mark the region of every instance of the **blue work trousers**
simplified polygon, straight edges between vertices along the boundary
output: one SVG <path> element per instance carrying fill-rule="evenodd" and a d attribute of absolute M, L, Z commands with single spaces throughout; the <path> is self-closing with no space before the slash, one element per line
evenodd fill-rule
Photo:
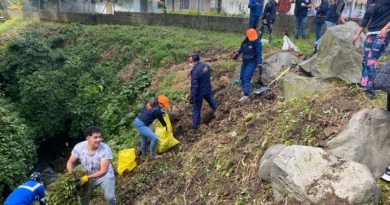
<path fill-rule="evenodd" d="M 195 100 L 192 107 L 192 128 L 194 129 L 198 129 L 200 125 L 201 121 L 201 112 L 203 100 L 204 98 L 206 101 L 214 111 L 218 107 L 218 103 L 217 102 L 214 98 L 211 93 L 204 95 L 198 99 Z"/>
<path fill-rule="evenodd" d="M 315 23 L 315 28 L 316 40 L 315 42 L 317 46 L 319 43 L 319 41 L 322 35 L 322 27 L 324 23 Z"/>
<path fill-rule="evenodd" d="M 295 31 L 294 38 L 297 39 L 299 38 L 299 34 L 303 35 L 302 36 L 302 39 L 305 39 L 306 37 L 306 28 L 307 20 L 307 16 L 295 16 Z"/>
<path fill-rule="evenodd" d="M 256 62 L 252 62 L 248 63 L 243 62 L 241 66 L 240 77 L 241 82 L 244 95 L 248 97 L 251 89 L 251 81 L 254 70 L 255 71 L 257 64 Z"/>
<path fill-rule="evenodd" d="M 259 19 L 261 17 L 257 16 L 250 16 L 249 19 L 248 27 L 251 28 L 253 28 L 257 30 Z"/>
<path fill-rule="evenodd" d="M 134 122 L 134 125 L 138 132 L 140 133 L 141 137 L 141 149 L 142 155 L 146 155 L 146 144 L 148 137 L 151 141 L 150 148 L 150 154 L 153 156 L 155 156 L 155 147 L 158 139 L 156 135 L 154 133 L 149 127 L 145 125 L 146 124 L 139 119 L 137 117 Z"/>

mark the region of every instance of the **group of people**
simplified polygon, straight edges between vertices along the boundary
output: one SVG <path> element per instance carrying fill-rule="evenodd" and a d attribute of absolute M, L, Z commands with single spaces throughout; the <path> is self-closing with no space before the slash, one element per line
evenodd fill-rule
<path fill-rule="evenodd" d="M 100 185 L 102 189 L 106 200 L 109 205 L 114 205 L 116 201 L 115 194 L 115 177 L 111 162 L 113 158 L 111 148 L 106 144 L 102 142 L 102 131 L 99 127 L 91 126 L 86 129 L 84 133 L 85 141 L 78 143 L 73 149 L 66 165 L 67 169 L 70 173 L 74 168 L 75 162 L 79 161 L 87 175 L 80 177 L 80 186 L 88 184 L 88 193 L 81 200 L 81 205 L 88 205 L 94 189 Z M 369 98 L 375 98 L 375 87 L 373 81 L 377 73 L 377 64 L 378 60 L 384 52 L 390 41 L 390 0 L 368 0 L 367 9 L 359 28 L 352 40 L 353 45 L 359 39 L 365 28 L 369 28 L 365 39 L 362 63 L 362 75 L 360 83 Z M 267 25 L 270 36 L 272 35 L 272 25 L 275 21 L 276 9 L 288 11 L 289 7 L 284 4 L 278 4 L 273 0 L 268 1 L 263 14 L 263 0 L 250 0 L 249 6 L 251 13 L 249 20 L 249 27 L 246 32 L 246 36 L 239 49 L 234 56 L 235 61 L 242 54 L 242 63 L 240 73 L 240 79 L 242 87 L 242 96 L 238 101 L 242 103 L 248 101 L 251 88 L 251 79 L 254 71 L 258 68 L 261 74 L 262 56 L 262 49 L 261 36 L 264 25 Z M 188 100 L 192 105 L 192 129 L 199 129 L 201 122 L 201 111 L 204 99 L 214 111 L 218 108 L 218 103 L 212 95 L 211 77 L 211 69 L 209 65 L 200 61 L 200 54 L 193 54 L 188 59 L 188 65 L 191 69 L 191 86 Z M 168 126 L 164 119 L 162 110 L 170 107 L 169 98 L 163 95 L 159 95 L 154 99 L 147 101 L 144 108 L 140 111 L 133 124 L 141 137 L 141 155 L 147 156 L 146 144 L 150 139 L 150 157 L 155 158 L 160 157 L 154 152 L 158 138 L 149 127 L 157 118 L 164 127 Z M 45 204 L 44 200 L 45 194 L 40 173 L 34 172 L 26 183 L 21 185 L 11 193 L 5 201 L 5 205 L 13 205 L 30 204 L 34 201 L 39 201 L 41 205 Z M 324 23 L 330 28 L 340 22 L 340 17 L 345 4 L 343 0 L 335 0 L 334 4 L 329 5 L 328 0 L 322 0 L 320 5 L 317 9 L 316 26 L 317 42 L 320 38 L 320 32 Z M 305 27 L 307 10 L 311 5 L 311 0 L 296 0 L 295 14 L 296 20 L 296 27 L 295 38 L 299 38 L 299 31 L 305 39 Z M 382 178 L 390 182 L 390 165 Z M 263 23 L 259 33 L 256 29 L 260 16 Z M 389 93 L 387 110 L 390 112 L 389 98 Z"/>
<path fill-rule="evenodd" d="M 111 148 L 106 144 L 102 142 L 102 131 L 99 127 L 91 126 L 84 131 L 85 140 L 75 145 L 67 162 L 66 167 L 68 172 L 72 172 L 77 161 L 81 163 L 83 169 L 86 173 L 86 175 L 82 176 L 79 181 L 79 186 L 88 186 L 88 191 L 81 199 L 81 205 L 89 205 L 91 197 L 95 188 L 99 186 L 101 187 L 104 194 L 104 197 L 109 205 L 116 205 L 115 190 L 115 177 L 113 168 L 111 162 L 113 158 Z M 40 205 L 45 205 L 45 190 L 43 186 L 41 173 L 35 171 L 29 178 L 29 180 L 15 189 L 7 198 L 3 205 L 31 205 L 35 202 L 39 201 Z"/>

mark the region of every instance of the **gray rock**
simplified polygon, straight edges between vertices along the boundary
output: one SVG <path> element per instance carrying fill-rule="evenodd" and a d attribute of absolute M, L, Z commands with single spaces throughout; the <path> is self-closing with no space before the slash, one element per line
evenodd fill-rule
<path fill-rule="evenodd" d="M 288 52 L 281 52 L 276 54 L 275 54 L 265 60 L 262 69 L 262 74 L 261 78 L 263 83 L 269 83 L 278 76 L 283 67 L 287 68 L 288 67 L 292 64 L 298 62 L 300 62 L 300 59 Z"/>
<path fill-rule="evenodd" d="M 330 85 L 321 82 L 319 81 L 315 78 L 311 78 L 300 76 L 293 74 L 289 73 L 288 72 L 283 79 L 283 81 L 284 95 L 287 100 L 291 99 L 295 97 L 304 97 L 312 95 L 313 93 L 323 91 L 328 89 Z"/>
<path fill-rule="evenodd" d="M 337 156 L 337 157 L 358 162 L 366 165 L 377 178 L 382 175 L 385 169 L 390 163 L 390 115 L 387 111 L 377 108 L 372 109 L 366 109 L 359 112 L 353 116 L 345 129 L 334 138 L 327 143 L 329 152 Z"/>
<path fill-rule="evenodd" d="M 55 172 L 53 168 L 52 167 L 48 167 L 46 168 L 41 172 L 42 176 L 42 179 L 45 186 L 49 185 L 57 180 L 59 176 L 59 174 Z"/>
<path fill-rule="evenodd" d="M 380 196 L 380 191 L 375 180 L 366 166 L 352 161 L 348 161 L 340 160 L 320 148 L 306 146 L 292 145 L 285 148 L 277 155 L 273 161 L 273 165 L 271 169 L 271 180 L 275 201 L 282 201 L 287 196 L 299 202 L 299 204 L 377 204 Z"/>
<path fill-rule="evenodd" d="M 285 146 L 281 144 L 277 144 L 267 149 L 267 150 L 264 154 L 260 160 L 260 164 L 258 172 L 258 174 L 261 179 L 265 181 L 269 181 L 271 180 L 270 176 L 271 168 L 272 167 L 274 158 L 283 150 Z"/>
<path fill-rule="evenodd" d="M 314 76 L 325 79 L 338 78 L 347 82 L 358 83 L 361 75 L 361 68 L 362 54 L 365 35 L 362 35 L 355 45 L 352 45 L 351 41 L 358 27 L 357 23 L 350 21 L 347 23 L 333 27 L 327 30 L 325 34 L 321 37 L 321 41 L 319 47 L 319 52 L 309 59 L 301 63 L 300 67 Z"/>

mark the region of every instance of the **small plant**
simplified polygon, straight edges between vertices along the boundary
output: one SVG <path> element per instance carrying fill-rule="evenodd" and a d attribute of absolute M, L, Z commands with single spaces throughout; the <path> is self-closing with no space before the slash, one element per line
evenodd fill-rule
<path fill-rule="evenodd" d="M 235 205 L 246 205 L 248 202 L 250 198 L 250 196 L 248 192 L 247 188 L 241 188 L 241 191 L 239 196 L 235 203 Z"/>

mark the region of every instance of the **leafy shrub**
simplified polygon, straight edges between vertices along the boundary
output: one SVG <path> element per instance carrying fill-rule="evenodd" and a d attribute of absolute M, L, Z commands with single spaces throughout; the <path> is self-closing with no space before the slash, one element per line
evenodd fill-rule
<path fill-rule="evenodd" d="M 19 116 L 14 107 L 7 101 L 0 97 L 0 168 L 0 192 L 1 196 L 5 196 L 17 186 L 25 180 L 28 173 L 33 167 L 36 159 L 36 147 L 33 141 L 30 137 L 30 132 L 23 120 Z"/>
<path fill-rule="evenodd" d="M 87 184 L 81 187 L 78 186 L 79 181 L 82 176 L 86 174 L 83 170 L 82 172 L 80 165 L 70 173 L 67 173 L 60 175 L 59 179 L 47 188 L 47 203 L 51 205 L 76 205 L 80 204 L 78 197 L 80 196 L 84 196 L 88 193 L 88 188 Z"/>

